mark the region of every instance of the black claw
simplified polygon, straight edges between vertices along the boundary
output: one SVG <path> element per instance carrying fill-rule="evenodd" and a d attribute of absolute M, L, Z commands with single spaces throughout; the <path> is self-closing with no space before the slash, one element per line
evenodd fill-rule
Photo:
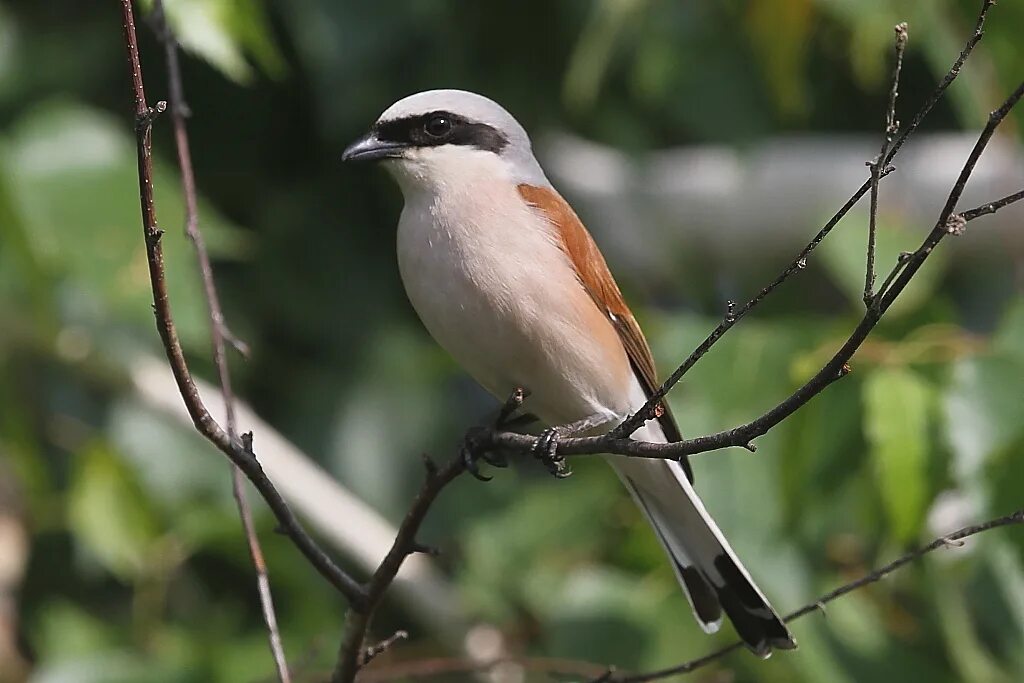
<path fill-rule="evenodd" d="M 467 471 L 475 478 L 480 481 L 485 482 L 491 481 L 492 477 L 485 475 L 480 472 L 476 457 L 472 448 L 468 444 L 463 446 L 461 455 Z"/>
<path fill-rule="evenodd" d="M 548 428 L 543 431 L 536 441 L 532 450 L 532 455 L 541 460 L 550 474 L 560 479 L 570 476 L 572 472 L 566 460 L 557 454 L 559 434 L 556 428 Z"/>

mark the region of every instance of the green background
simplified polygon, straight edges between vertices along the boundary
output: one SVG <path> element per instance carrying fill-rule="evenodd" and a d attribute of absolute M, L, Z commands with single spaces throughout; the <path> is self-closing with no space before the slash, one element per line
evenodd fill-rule
<path fill-rule="evenodd" d="M 636 157 L 674 145 L 716 144 L 742 150 L 772 135 L 881 133 L 895 22 L 907 19 L 912 27 L 898 117 L 906 121 L 955 57 L 972 25 L 978 2 L 853 0 L 416 2 L 167 0 L 185 48 L 184 75 L 204 230 L 211 245 L 230 326 L 253 347 L 251 360 L 231 359 L 238 392 L 260 415 L 387 518 L 397 523 L 421 478 L 420 452 L 448 458 L 462 433 L 495 406 L 428 338 L 404 297 L 393 257 L 400 194 L 381 170 L 342 167 L 340 151 L 397 97 L 434 86 L 479 90 L 508 106 L 530 131 L 565 130 Z M 117 2 L 0 0 L 0 514 L 14 515 L 30 534 L 29 566 L 17 594 L 20 629 L 35 658 L 30 681 L 269 681 L 273 671 L 223 457 L 139 397 L 128 380 L 136 358 L 159 358 L 141 239 L 129 89 Z M 1024 465 L 1024 255 L 1018 246 L 929 261 L 915 297 L 886 318 L 854 360 L 854 372 L 761 440 L 756 456 L 740 450 L 697 456 L 698 489 L 778 610 L 786 612 L 953 527 L 1020 508 Z M 655 540 L 607 466 L 593 459 L 575 462 L 573 478 L 555 482 L 533 463 L 521 462 L 484 485 L 465 476 L 448 489 L 431 513 L 422 539 L 445 551 L 437 561 L 469 622 L 495 625 L 512 653 L 585 659 L 631 669 L 669 665 L 730 641 L 731 628 L 711 639 L 697 629 Z M 718 681 L 1018 681 L 1024 674 L 1024 530 L 1009 528 L 934 555 L 793 625 L 801 649 L 762 662 L 739 652 L 692 678 Z M 746 422 L 788 394 L 825 360 L 857 321 L 866 213 L 857 211 L 837 229 L 830 247 L 702 360 L 671 398 L 684 433 L 694 435 Z M 787 262 L 769 251 L 728 273 L 696 246 L 663 255 L 669 265 L 653 284 L 609 249 L 607 257 L 646 329 L 664 374 L 717 323 L 727 298 L 747 299 Z M 273 519 L 253 495 L 289 660 L 310 681 L 331 666 L 345 603 L 273 529 Z M 1023 75 L 1024 5 L 1007 0 L 992 10 L 987 38 L 925 129 L 975 130 Z M 176 320 L 196 373 L 212 380 L 204 307 L 189 246 L 179 230 L 183 213 L 168 119 L 155 126 L 157 200 Z M 387 601 L 373 628 L 379 638 L 406 627 L 412 636 L 389 659 L 459 654 L 459 648 L 397 598 Z M 140 21 L 143 66 L 150 100 L 167 98 L 162 49 Z M 891 252 L 914 248 L 931 225 L 906 223 L 882 209 L 882 241 Z M 0 649 L 0 680 L 23 681 L 13 654 Z M 1020 112 L 1007 123 L 1008 145 L 1024 130 Z M 828 215 L 800 229 L 809 238 Z M 660 228 L 685 235 L 685 223 Z"/>

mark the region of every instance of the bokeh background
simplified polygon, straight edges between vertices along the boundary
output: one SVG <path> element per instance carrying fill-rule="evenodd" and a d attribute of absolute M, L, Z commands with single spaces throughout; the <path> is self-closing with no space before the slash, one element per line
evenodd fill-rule
<path fill-rule="evenodd" d="M 783 266 L 862 181 L 880 142 L 896 21 L 911 25 L 897 118 L 906 121 L 952 62 L 970 31 L 979 1 L 862 0 L 401 2 L 218 0 L 166 0 L 187 53 L 183 66 L 202 215 L 231 328 L 252 346 L 251 359 L 231 358 L 238 393 L 262 422 L 246 415 L 271 474 L 345 564 L 358 573 L 379 553 L 421 479 L 420 452 L 448 458 L 463 431 L 495 407 L 428 338 L 403 295 L 392 252 L 401 195 L 380 169 L 341 166 L 340 153 L 392 101 L 417 90 L 446 86 L 478 90 L 503 103 L 534 133 L 537 154 L 600 242 L 666 373 L 717 323 L 729 299 L 746 300 Z M 140 228 L 129 91 L 117 2 L 0 0 L 0 680 L 55 683 L 271 681 L 272 667 L 224 460 L 179 418 L 152 321 Z M 695 457 L 698 488 L 741 556 L 780 611 L 788 611 L 937 534 L 1021 507 L 1024 463 L 1024 210 L 1018 206 L 971 224 L 966 236 L 947 242 L 855 359 L 853 373 L 760 441 L 756 455 L 738 450 Z M 445 551 L 437 561 L 421 560 L 384 606 L 373 631 L 380 638 L 405 627 L 411 638 L 376 665 L 427 656 L 541 655 L 584 659 L 632 669 L 670 664 L 705 653 L 733 636 L 705 637 L 694 624 L 654 538 L 605 464 L 575 461 L 573 478 L 556 482 L 534 463 L 520 462 L 485 485 L 467 477 L 451 486 L 431 513 L 423 538 Z M 763 662 L 739 652 L 691 678 L 712 681 L 1020 681 L 1024 671 L 1024 530 L 1009 527 L 937 554 L 794 624 L 801 649 Z M 849 215 L 809 265 L 712 351 L 671 397 L 684 432 L 693 435 L 749 420 L 785 396 L 827 358 L 858 318 L 867 203 Z M 1024 5 L 1007 1 L 992 9 L 986 39 L 881 186 L 881 268 L 926 235 L 984 117 L 1024 76 Z M 330 668 L 345 604 L 273 529 L 273 519 L 253 496 L 289 659 L 307 681 Z M 186 239 L 168 120 L 156 124 L 157 199 L 178 326 L 197 374 L 211 378 L 204 304 Z M 1016 112 L 993 144 L 964 200 L 964 208 L 1021 188 L 1023 113 Z M 140 26 L 143 66 L 150 100 L 167 98 L 162 50 L 145 24 Z M 525 674 L 513 665 L 496 680 L 521 682 Z"/>

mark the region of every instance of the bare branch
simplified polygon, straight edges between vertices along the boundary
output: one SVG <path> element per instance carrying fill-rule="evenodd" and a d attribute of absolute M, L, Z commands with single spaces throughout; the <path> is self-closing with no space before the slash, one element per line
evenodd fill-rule
<path fill-rule="evenodd" d="M 874 297 L 876 236 L 877 230 L 878 188 L 883 163 L 895 135 L 898 131 L 898 123 L 895 118 L 895 108 L 904 54 L 909 36 L 906 22 L 895 25 L 895 53 L 896 57 L 888 107 L 886 113 L 886 128 L 879 154 L 868 165 L 870 169 L 870 203 L 868 239 L 863 300 L 866 306 L 870 306 Z"/>
<path fill-rule="evenodd" d="M 170 115 L 173 128 L 185 206 L 186 233 L 194 246 L 208 309 L 213 360 L 217 371 L 225 412 L 225 425 L 230 441 L 238 440 L 234 394 L 226 356 L 225 342 L 235 338 L 227 329 L 205 240 L 199 227 L 198 198 L 186 122 L 189 109 L 185 101 L 180 69 L 177 40 L 167 21 L 162 0 L 155 0 L 153 15 L 154 29 L 164 46 L 170 95 Z M 267 567 L 246 495 L 244 475 L 237 465 L 232 465 L 232 489 L 257 579 L 257 591 L 278 678 L 283 683 L 290 683 L 290 676 L 277 621 Z"/>
<path fill-rule="evenodd" d="M 955 63 L 901 135 L 896 138 L 895 104 L 906 36 L 905 27 L 897 27 L 897 59 L 887 115 L 886 137 L 868 179 L 775 280 L 738 310 L 731 303 L 724 319 L 638 412 L 606 436 L 561 439 L 558 445 L 559 455 L 608 453 L 670 459 L 730 446 L 754 447 L 753 442 L 849 371 L 848 361 L 944 236 L 962 230 L 968 221 L 1024 198 L 1024 191 L 958 215 L 952 212 L 991 135 L 1024 92 L 1024 84 L 991 116 L 952 190 L 933 230 L 916 251 L 906 255 L 889 275 L 877 295 L 867 296 L 874 285 L 874 239 L 878 181 L 893 170 L 889 163 L 952 82 L 981 36 L 985 17 L 994 0 L 984 0 L 974 32 Z M 186 197 L 187 233 L 195 244 L 210 312 L 214 357 L 227 410 L 226 431 L 212 417 L 199 396 L 176 333 L 167 296 L 161 238 L 153 205 L 151 140 L 152 121 L 166 106 L 161 102 L 150 109 L 145 98 L 130 0 L 122 0 L 125 36 L 134 93 L 143 227 L 158 330 L 180 394 L 197 430 L 229 457 L 236 468 L 236 494 L 260 582 L 261 600 L 281 681 L 288 676 L 276 628 L 266 571 L 244 498 L 239 471 L 248 477 L 277 517 L 280 527 L 313 566 L 348 599 L 349 605 L 332 683 L 352 683 L 360 668 L 401 638 L 397 635 L 369 648 L 365 646 L 370 620 L 408 555 L 433 550 L 416 539 L 422 523 L 440 492 L 488 451 L 530 452 L 536 438 L 506 431 L 516 420 L 509 419 L 525 398 L 522 389 L 512 394 L 493 429 L 471 431 L 465 449 L 440 469 L 426 458 L 426 478 L 404 519 L 388 553 L 363 586 L 332 561 L 303 528 L 261 468 L 252 447 L 252 434 L 238 436 L 225 354 L 226 342 L 241 347 L 224 323 L 208 257 L 198 225 L 194 182 L 184 120 L 186 115 L 174 38 L 164 31 L 170 74 L 175 134 Z M 727 431 L 669 444 L 638 442 L 628 438 L 644 421 L 655 417 L 656 406 L 687 371 L 737 322 L 793 274 L 805 268 L 808 256 L 862 197 L 871 191 L 872 205 L 865 297 L 871 303 L 859 325 L 827 364 L 792 395 L 755 420 Z M 625 678 L 605 668 L 587 665 L 599 681 L 646 681 L 692 670 L 740 646 L 736 645 L 666 671 Z M 788 616 L 796 619 L 938 547 L 927 546 L 859 581 L 841 588 Z M 943 546 L 979 531 L 1023 521 L 1024 511 L 1006 518 L 963 530 L 936 542 Z"/>
<path fill-rule="evenodd" d="M 977 218 L 994 213 L 1004 207 L 1024 199 L 1024 189 L 994 201 L 969 210 L 965 211 L 960 214 L 964 221 L 969 222 Z"/>
<path fill-rule="evenodd" d="M 858 579 L 838 587 L 815 600 L 786 615 L 783 620 L 788 623 L 814 612 L 822 611 L 825 605 L 856 590 L 880 580 L 907 564 L 916 560 L 940 548 L 954 549 L 961 546 L 963 539 L 994 529 L 1008 526 L 1024 524 L 1024 508 L 1008 515 L 977 524 L 964 527 L 950 534 L 939 537 L 926 545 L 903 555 L 880 568 Z M 644 683 L 661 680 L 674 676 L 689 673 L 725 656 L 741 647 L 742 643 L 737 641 L 712 653 L 679 665 L 641 674 L 613 676 L 609 679 L 610 683 Z"/>
<path fill-rule="evenodd" d="M 609 453 L 654 458 L 676 458 L 731 446 L 747 446 L 756 438 L 763 435 L 808 402 L 832 383 L 848 374 L 850 360 L 875 326 L 943 238 L 955 231 L 950 228 L 953 211 L 980 157 L 997 128 L 1024 94 L 1023 81 L 997 110 L 992 112 L 987 123 L 962 169 L 933 228 L 918 249 L 901 259 L 851 335 L 824 367 L 787 398 L 754 420 L 729 430 L 668 444 L 641 442 L 619 436 L 620 430 L 616 429 L 603 436 L 565 438 L 559 441 L 557 451 L 562 456 Z M 490 432 L 481 441 L 481 446 L 527 453 L 535 440 L 533 436 Z M 681 368 L 692 366 L 700 356 L 691 356 Z M 1008 204 L 1019 198 L 1016 194 L 998 201 Z M 958 215 L 955 222 L 958 226 L 965 221 Z"/>
<path fill-rule="evenodd" d="M 131 0 L 121 0 L 124 36 L 133 95 L 142 221 L 157 329 L 178 388 L 197 430 L 239 467 L 265 500 L 277 518 L 281 531 L 290 538 L 316 570 L 341 592 L 353 604 L 360 604 L 366 599 L 363 587 L 336 564 L 308 534 L 262 469 L 252 449 L 233 439 L 212 417 L 202 401 L 187 365 L 174 323 L 167 290 L 163 252 L 160 242 L 163 232 L 158 226 L 153 199 L 152 138 L 152 122 L 155 115 L 164 110 L 167 104 L 160 102 L 153 109 L 147 105 L 140 63 L 134 17 Z"/>
<path fill-rule="evenodd" d="M 643 407 L 610 433 L 616 437 L 628 437 L 647 421 L 654 419 L 657 407 L 667 394 L 689 370 L 721 337 L 777 287 L 794 274 L 806 267 L 808 257 L 839 222 L 869 190 L 871 183 L 870 179 L 863 183 L 844 205 L 825 225 L 777 278 L 740 309 L 727 313 L 726 317 L 652 395 Z M 909 126 L 899 135 L 886 156 L 880 177 L 887 175 L 892 169 L 888 165 L 894 158 L 959 74 L 962 67 L 983 35 L 983 29 L 987 15 L 996 0 L 984 0 L 973 31 L 954 63 L 915 115 Z"/>
<path fill-rule="evenodd" d="M 424 483 L 405 516 L 390 550 L 367 584 L 366 599 L 359 606 L 353 605 L 347 612 L 336 666 L 331 678 L 331 683 L 351 683 L 361 666 L 360 657 L 369 624 L 374 612 L 408 556 L 424 547 L 416 537 L 428 511 L 444 487 L 466 470 L 466 461 L 459 455 L 438 470 L 428 458 Z"/>
<path fill-rule="evenodd" d="M 587 676 L 591 683 L 648 683 L 690 673 L 726 656 L 742 647 L 742 643 L 737 641 L 706 655 L 675 666 L 638 674 L 619 673 L 605 665 L 579 660 L 535 657 L 527 658 L 505 657 L 481 662 L 459 658 L 434 658 L 408 661 L 370 669 L 361 674 L 360 680 L 366 683 L 384 683 L 391 681 L 435 678 L 460 673 L 480 673 L 489 671 L 502 664 L 516 665 L 525 670 L 546 674 Z M 937 538 L 926 545 L 905 554 L 876 570 L 834 589 L 786 615 L 783 619 L 788 623 L 812 613 L 823 612 L 826 605 L 856 590 L 877 582 L 906 565 L 942 548 L 953 550 L 963 547 L 966 538 L 999 528 L 1024 524 L 1024 508 L 1008 515 L 965 527 Z"/>

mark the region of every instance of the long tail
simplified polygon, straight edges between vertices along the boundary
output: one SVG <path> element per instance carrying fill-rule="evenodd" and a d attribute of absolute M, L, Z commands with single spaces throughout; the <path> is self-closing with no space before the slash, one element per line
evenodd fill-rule
<path fill-rule="evenodd" d="M 748 648 L 761 657 L 769 657 L 773 648 L 792 649 L 797 646 L 790 632 L 745 569 L 700 500 L 679 464 L 672 461 L 612 456 L 609 460 L 650 522 L 656 534 L 671 560 L 673 568 L 700 625 L 708 634 L 718 631 L 723 610 Z M 646 428 L 635 437 L 660 441 L 664 440 L 657 428 Z"/>

